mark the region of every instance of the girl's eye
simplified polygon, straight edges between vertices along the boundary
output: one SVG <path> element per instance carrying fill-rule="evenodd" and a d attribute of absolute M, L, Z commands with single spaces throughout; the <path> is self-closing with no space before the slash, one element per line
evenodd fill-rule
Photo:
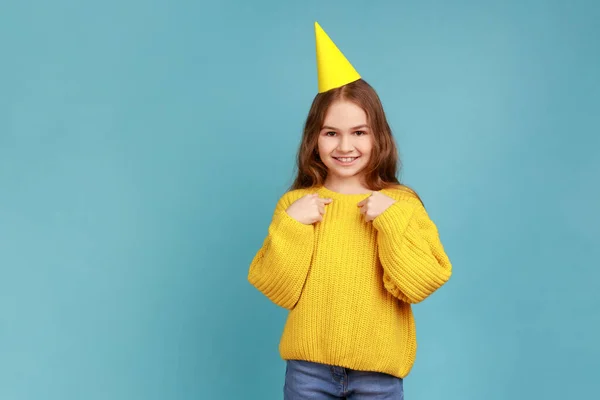
<path fill-rule="evenodd" d="M 326 135 L 331 136 L 335 135 L 335 132 L 330 131 L 332 132 L 327 132 Z"/>
<path fill-rule="evenodd" d="M 363 131 L 356 131 L 355 133 L 360 136 L 361 135 L 365 134 L 365 132 Z"/>

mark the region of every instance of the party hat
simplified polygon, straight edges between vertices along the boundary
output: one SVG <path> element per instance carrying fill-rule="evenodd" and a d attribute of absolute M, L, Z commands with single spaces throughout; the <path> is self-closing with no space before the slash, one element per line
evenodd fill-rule
<path fill-rule="evenodd" d="M 359 74 L 317 22 L 315 22 L 316 51 L 316 55 L 318 78 L 318 92 L 322 93 L 355 81 L 361 78 Z"/>

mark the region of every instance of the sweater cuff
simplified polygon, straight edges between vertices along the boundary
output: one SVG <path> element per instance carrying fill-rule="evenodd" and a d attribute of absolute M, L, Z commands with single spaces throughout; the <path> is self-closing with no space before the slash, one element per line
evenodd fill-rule
<path fill-rule="evenodd" d="M 408 201 L 398 200 L 373 220 L 373 225 L 377 230 L 386 234 L 403 233 L 406 229 L 416 210 L 416 206 Z"/>

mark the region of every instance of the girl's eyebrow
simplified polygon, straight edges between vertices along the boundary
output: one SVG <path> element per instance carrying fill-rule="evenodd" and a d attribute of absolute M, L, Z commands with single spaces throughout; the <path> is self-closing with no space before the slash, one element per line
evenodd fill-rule
<path fill-rule="evenodd" d="M 351 130 L 355 130 L 359 129 L 368 128 L 368 125 L 364 124 L 351 128 Z M 336 128 L 329 126 L 324 126 L 320 129 L 324 129 L 337 130 Z"/>

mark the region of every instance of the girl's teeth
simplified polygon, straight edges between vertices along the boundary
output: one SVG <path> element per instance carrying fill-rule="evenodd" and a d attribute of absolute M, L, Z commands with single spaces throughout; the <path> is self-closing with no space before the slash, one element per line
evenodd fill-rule
<path fill-rule="evenodd" d="M 343 162 L 351 162 L 356 159 L 354 158 L 339 158 L 337 159 Z"/>

